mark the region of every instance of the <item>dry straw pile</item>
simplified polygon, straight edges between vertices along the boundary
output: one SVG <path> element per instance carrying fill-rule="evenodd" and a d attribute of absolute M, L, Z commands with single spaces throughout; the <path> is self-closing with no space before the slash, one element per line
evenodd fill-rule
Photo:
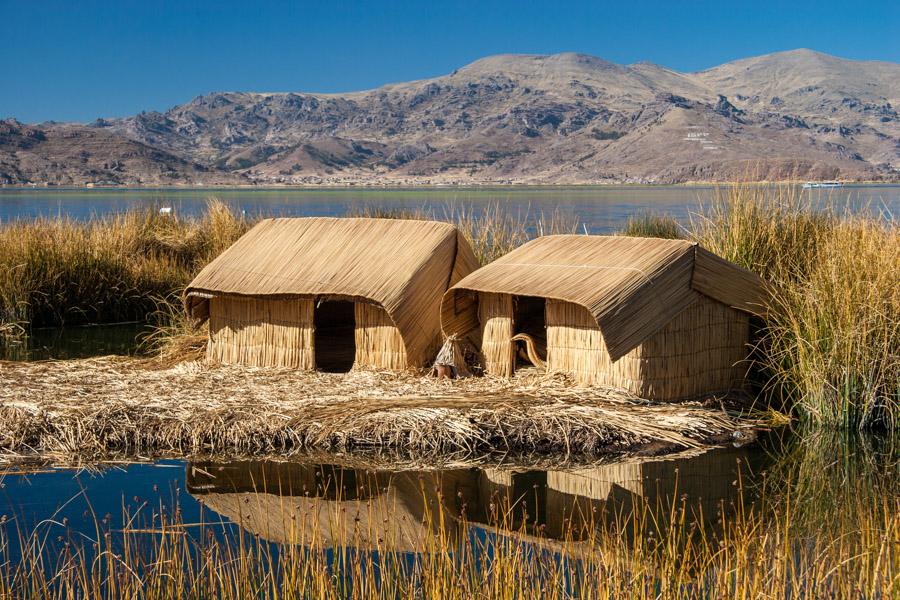
<path fill-rule="evenodd" d="M 104 358 L 87 360 L 34 363 L 0 363 L 0 452 L 8 461 L 38 453 L 67 460 L 170 454 L 273 454 L 315 449 L 393 448 L 425 456 L 489 451 L 583 453 L 590 454 L 685 449 L 728 438 L 734 431 L 749 426 L 721 410 L 696 404 L 653 405 L 624 393 L 572 386 L 568 381 L 523 371 L 511 380 L 486 377 L 451 382 L 408 373 L 362 370 L 343 375 L 231 366 L 210 367 L 195 362 L 164 369 L 133 359 Z"/>

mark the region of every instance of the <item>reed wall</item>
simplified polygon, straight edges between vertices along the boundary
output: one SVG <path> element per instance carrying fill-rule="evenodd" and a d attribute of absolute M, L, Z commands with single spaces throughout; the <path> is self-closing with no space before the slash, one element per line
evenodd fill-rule
<path fill-rule="evenodd" d="M 547 303 L 548 370 L 569 373 L 578 383 L 623 388 L 643 398 L 659 400 L 676 400 L 717 392 L 725 392 L 741 386 L 746 369 L 742 362 L 748 354 L 749 324 L 748 315 L 707 298 L 702 298 L 680 313 L 662 329 L 617 361 L 611 361 L 600 330 L 590 312 L 579 305 L 550 299 Z"/>
<path fill-rule="evenodd" d="M 481 326 L 482 352 L 485 372 L 489 374 L 504 377 L 511 377 L 514 371 L 514 343 L 512 339 L 514 332 L 514 314 L 513 297 L 509 294 L 481 293 L 479 297 L 478 313 Z"/>
<path fill-rule="evenodd" d="M 207 349 L 207 359 L 212 362 L 264 367 L 287 367 L 306 370 L 316 369 L 314 334 L 314 298 L 283 300 L 225 297 L 215 297 L 209 300 L 209 343 Z M 409 358 L 400 332 L 384 308 L 370 303 L 356 302 L 354 306 L 355 328 L 354 336 L 355 344 L 354 367 L 400 370 L 409 366 L 423 364 L 429 358 L 423 355 Z"/>
<path fill-rule="evenodd" d="M 314 304 L 312 299 L 300 299 L 280 300 L 232 297 L 212 297 L 209 302 L 209 342 L 207 348 L 207 358 L 210 362 L 238 364 L 263 367 L 288 367 L 312 371 L 315 367 L 313 333 Z"/>
<path fill-rule="evenodd" d="M 402 336 L 385 309 L 373 304 L 358 302 L 354 305 L 356 327 L 355 332 L 355 358 L 354 367 L 362 367 L 399 370 L 407 368 L 411 364 L 418 367 L 428 358 L 423 356 L 408 357 Z"/>

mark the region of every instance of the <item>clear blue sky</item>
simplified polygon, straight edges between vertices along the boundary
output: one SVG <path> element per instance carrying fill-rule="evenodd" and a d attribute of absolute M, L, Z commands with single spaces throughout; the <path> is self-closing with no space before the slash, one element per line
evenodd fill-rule
<path fill-rule="evenodd" d="M 304 91 L 337 92 L 372 88 L 384 83 L 441 75 L 483 56 L 499 53 L 551 53 L 576 50 L 624 64 L 646 60 L 684 71 L 698 70 L 738 58 L 803 47 L 848 58 L 900 61 L 900 0 L 789 2 L 754 1 L 668 2 L 529 2 L 525 0 L 466 2 L 345 2 L 338 0 L 315 2 L 120 0 L 0 0 L 0 116 L 33 122 L 49 119 L 87 121 L 102 116 L 122 116 L 145 110 L 161 110 L 211 91 Z"/>

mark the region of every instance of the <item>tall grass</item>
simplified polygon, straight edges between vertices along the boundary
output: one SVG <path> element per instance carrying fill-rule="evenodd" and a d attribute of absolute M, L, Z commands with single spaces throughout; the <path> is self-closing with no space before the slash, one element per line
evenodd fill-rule
<path fill-rule="evenodd" d="M 644 211 L 628 218 L 626 225 L 618 234 L 634 237 L 650 237 L 668 239 L 681 239 L 685 237 L 687 232 L 673 216 L 665 214 L 660 214 L 650 211 Z"/>
<path fill-rule="evenodd" d="M 692 222 L 693 238 L 714 252 L 762 275 L 771 285 L 772 292 L 758 360 L 769 377 L 768 391 L 792 398 L 802 418 L 809 424 L 859 428 L 882 427 L 896 428 L 900 421 L 900 236 L 896 220 L 871 212 L 844 214 L 835 209 L 816 207 L 794 187 L 735 186 L 718 192 L 712 204 Z"/>
<path fill-rule="evenodd" d="M 81 222 L 64 219 L 39 219 L 28 222 L 14 222 L 0 226 L 0 325 L 10 332 L 26 327 L 146 320 L 155 310 L 157 301 L 181 290 L 197 270 L 232 243 L 247 229 L 248 223 L 234 214 L 222 202 L 212 201 L 200 219 L 181 219 L 151 211 L 133 212 Z"/>
<path fill-rule="evenodd" d="M 214 519 L 184 523 L 178 505 L 152 500 L 122 511 L 123 529 L 113 529 L 108 518 L 94 517 L 93 531 L 84 535 L 68 530 L 68 524 L 52 518 L 27 532 L 8 519 L 0 527 L 0 597 L 60 599 L 67 598 L 393 598 L 621 598 L 648 599 L 687 598 L 892 598 L 900 594 L 900 501 L 898 497 L 853 497 L 846 518 L 817 530 L 795 520 L 790 500 L 770 505 L 763 495 L 756 507 L 741 495 L 733 506 L 723 506 L 718 516 L 697 514 L 678 494 L 658 504 L 638 500 L 633 511 L 592 511 L 568 522 L 561 534 L 550 540 L 527 512 L 528 499 L 492 495 L 486 523 L 468 521 L 464 509 L 450 509 L 453 498 L 437 498 L 425 488 L 433 483 L 427 478 L 421 482 L 424 509 L 414 523 L 401 524 L 402 515 L 387 495 L 358 500 L 296 504 L 286 496 L 273 506 L 262 493 L 240 496 L 241 521 L 260 509 L 270 518 L 250 531 Z M 266 541 L 270 526 L 286 535 L 279 542 Z M 374 513 L 386 515 L 383 522 L 354 516 Z M 417 532 L 410 548 L 409 532 Z"/>

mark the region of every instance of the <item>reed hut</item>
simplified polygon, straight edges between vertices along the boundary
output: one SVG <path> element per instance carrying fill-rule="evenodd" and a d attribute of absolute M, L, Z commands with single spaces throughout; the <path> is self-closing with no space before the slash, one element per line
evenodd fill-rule
<path fill-rule="evenodd" d="M 568 373 L 577 383 L 621 388 L 646 399 L 675 400 L 731 390 L 743 384 L 750 331 L 749 316 L 762 312 L 765 286 L 760 278 L 689 241 L 626 237 L 559 235 L 537 238 L 464 278 L 445 293 L 441 309 L 442 333 L 466 339 L 480 351 L 486 373 L 507 377 L 529 362 L 552 371 Z"/>
<path fill-rule="evenodd" d="M 212 362 L 343 372 L 358 367 L 397 369 L 425 366 L 440 347 L 439 306 L 443 292 L 477 267 L 477 261 L 468 243 L 453 225 L 430 221 L 364 218 L 276 218 L 261 221 L 207 266 L 186 288 L 184 299 L 187 315 L 199 322 L 209 319 L 208 359 Z"/>

